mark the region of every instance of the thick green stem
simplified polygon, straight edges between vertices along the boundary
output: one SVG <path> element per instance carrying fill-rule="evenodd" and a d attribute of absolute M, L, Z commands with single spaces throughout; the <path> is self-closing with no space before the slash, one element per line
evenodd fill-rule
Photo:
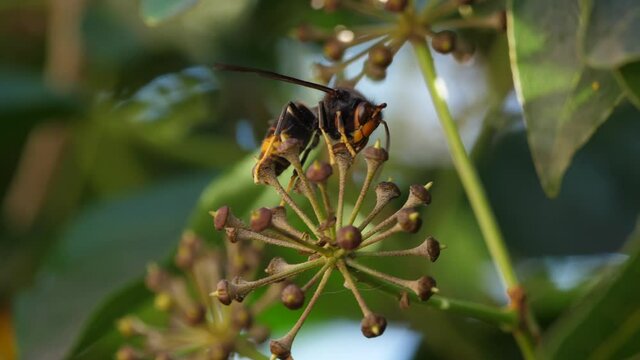
<path fill-rule="evenodd" d="M 425 39 L 413 38 L 412 43 L 435 109 L 444 131 L 450 150 L 453 162 L 476 218 L 492 259 L 507 291 L 521 289 L 518 280 L 498 225 L 478 175 L 465 149 L 456 125 L 449 110 L 446 101 L 436 85 L 437 77 L 432 56 Z M 520 329 L 515 329 L 513 333 L 523 355 L 527 359 L 532 358 L 534 345 L 530 333 L 534 333 L 537 326 L 533 317 L 530 313 L 526 313 L 526 318 L 531 320 L 519 325 L 527 328 L 525 332 Z M 527 312 L 526 308 L 519 310 Z"/>
<path fill-rule="evenodd" d="M 456 125 L 451 115 L 446 102 L 436 85 L 437 76 L 435 70 L 432 56 L 425 40 L 413 41 L 413 43 L 419 64 L 446 137 L 454 165 L 457 171 L 479 225 L 485 241 L 495 265 L 506 289 L 518 287 L 519 284 L 501 233 L 477 173 L 465 149 Z"/>

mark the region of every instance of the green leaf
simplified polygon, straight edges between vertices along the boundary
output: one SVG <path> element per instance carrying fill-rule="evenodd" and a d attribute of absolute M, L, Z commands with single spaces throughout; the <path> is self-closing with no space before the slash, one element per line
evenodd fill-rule
<path fill-rule="evenodd" d="M 148 26 L 156 26 L 163 22 L 188 10 L 198 3 L 198 0 L 141 0 L 140 7 L 141 16 Z"/>
<path fill-rule="evenodd" d="M 611 72 L 591 69 L 582 63 L 578 56 L 578 32 L 581 10 L 577 0 L 559 2 L 552 0 L 511 0 L 508 7 L 509 25 L 508 30 L 512 67 L 517 94 L 523 107 L 529 144 L 537 172 L 543 187 L 548 196 L 556 196 L 560 189 L 562 179 L 576 151 L 585 144 L 598 127 L 607 119 L 613 108 L 621 98 L 621 92 Z"/>
<path fill-rule="evenodd" d="M 18 344 L 23 359 L 60 359 L 67 352 L 81 327 L 97 304 L 107 295 L 143 274 L 147 263 L 163 257 L 172 249 L 180 235 L 190 209 L 205 183 L 205 176 L 187 178 L 163 184 L 126 198 L 103 203 L 88 209 L 76 219 L 44 264 L 32 287 L 14 300 L 14 315 Z"/>
<path fill-rule="evenodd" d="M 602 279 L 582 300 L 578 305 L 562 318 L 558 322 L 548 333 L 544 339 L 542 349 L 543 359 L 619 359 L 628 358 L 640 352 L 640 307 L 640 289 L 638 280 L 640 276 L 640 221 L 638 221 L 636 229 L 629 242 L 629 258 L 611 274 L 605 274 Z"/>
<path fill-rule="evenodd" d="M 621 66 L 616 72 L 616 77 L 620 85 L 625 92 L 628 98 L 636 107 L 640 108 L 640 61 Z"/>
<path fill-rule="evenodd" d="M 590 16 L 587 23 L 582 43 L 584 53 L 587 62 L 590 66 L 604 68 L 615 68 L 640 58 L 640 42 L 638 38 L 640 31 L 640 3 L 636 0 L 590 0 L 585 2 L 586 7 L 591 6 Z"/>

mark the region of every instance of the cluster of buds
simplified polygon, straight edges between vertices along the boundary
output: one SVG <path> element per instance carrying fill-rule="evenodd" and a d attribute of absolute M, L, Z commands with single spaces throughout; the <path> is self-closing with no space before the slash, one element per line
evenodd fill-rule
<path fill-rule="evenodd" d="M 395 55 L 405 42 L 417 39 L 427 38 L 431 40 L 431 45 L 434 50 L 443 54 L 450 54 L 460 62 L 468 61 L 475 53 L 475 44 L 460 34 L 467 29 L 490 29 L 501 31 L 506 30 L 506 16 L 503 10 L 479 14 L 473 7 L 483 1 L 461 0 L 429 1 L 421 10 L 409 5 L 409 0 L 311 0 L 312 8 L 332 12 L 342 8 L 374 19 L 376 25 L 357 26 L 350 28 L 339 26 L 331 31 L 305 24 L 298 27 L 295 32 L 295 37 L 302 41 L 322 42 L 325 56 L 332 64 L 316 64 L 316 75 L 321 82 L 328 83 L 335 75 L 344 86 L 354 86 L 363 76 L 375 81 L 383 80 L 386 76 L 386 70 L 392 62 Z M 344 78 L 344 69 L 355 61 L 365 58 L 363 67 L 357 75 L 349 79 Z M 366 44 L 362 50 L 345 59 L 345 54 L 349 48 L 355 47 Z"/>
<path fill-rule="evenodd" d="M 136 316 L 126 316 L 118 321 L 117 326 L 121 335 L 130 340 L 128 345 L 121 347 L 116 354 L 117 360 L 152 359 L 227 359 L 234 353 L 244 354 L 255 351 L 256 346 L 269 338 L 269 331 L 266 327 L 254 324 L 253 318 L 270 305 L 276 303 L 282 288 L 281 284 L 275 285 L 249 307 L 239 303 L 229 307 L 221 306 L 218 301 L 209 296 L 220 279 L 226 276 L 252 276 L 259 263 L 259 250 L 255 248 L 255 244 L 232 244 L 227 247 L 226 262 L 222 254 L 204 245 L 202 241 L 192 233 L 185 233 L 182 238 L 175 256 L 175 265 L 183 274 L 172 274 L 155 264 L 149 265 L 145 281 L 147 288 L 155 294 L 154 307 L 161 312 L 154 317 L 164 318 L 163 326 L 151 325 L 152 321 L 146 322 Z"/>
<path fill-rule="evenodd" d="M 258 164 L 254 171 L 256 181 L 273 188 L 288 207 L 280 206 L 255 210 L 247 222 L 235 217 L 227 206 L 211 212 L 215 228 L 225 232 L 230 243 L 251 240 L 290 249 L 306 256 L 306 261 L 292 264 L 279 257 L 273 258 L 266 269 L 267 277 L 252 281 L 237 277 L 220 281 L 212 294 L 224 305 L 233 305 L 243 301 L 248 294 L 259 287 L 286 281 L 280 297 L 286 307 L 293 310 L 304 308 L 298 320 L 286 335 L 270 342 L 271 358 L 290 359 L 292 343 L 333 273 L 339 273 L 362 311 L 361 332 L 368 338 L 382 336 L 387 324 L 386 319 L 369 308 L 356 284 L 366 277 L 399 288 L 399 293 L 405 294 L 400 303 L 406 305 L 408 291 L 425 301 L 438 291 L 435 280 L 429 276 L 422 276 L 415 280 L 406 280 L 377 270 L 363 264 L 360 258 L 418 256 L 433 262 L 437 259 L 443 247 L 433 237 L 428 237 L 418 246 L 405 250 L 384 251 L 379 249 L 381 243 L 397 234 L 418 232 L 422 224 L 420 208 L 431 203 L 430 184 L 411 186 L 404 204 L 398 211 L 389 211 L 386 206 L 402 195 L 398 186 L 389 180 L 372 185 L 381 167 L 388 159 L 388 152 L 377 143 L 361 151 L 366 163 L 366 176 L 350 214 L 345 214 L 346 182 L 355 160 L 343 143 L 333 144 L 332 151 L 335 164 L 315 162 L 304 169 L 299 158 L 301 142 L 289 137 L 278 147 L 277 154 L 292 164 L 297 175 L 293 190 L 301 195 L 295 200 L 281 184 L 276 174 L 276 158 L 267 158 Z M 303 285 L 292 282 L 296 276 L 315 268 L 315 273 Z M 361 213 L 367 194 L 375 192 L 375 203 L 367 213 Z M 328 191 L 336 185 L 329 181 L 335 170 L 338 176 L 337 184 L 338 190 L 337 199 Z M 304 225 L 302 230 L 287 216 L 291 210 Z M 309 206 L 302 207 L 300 200 L 307 202 Z"/>

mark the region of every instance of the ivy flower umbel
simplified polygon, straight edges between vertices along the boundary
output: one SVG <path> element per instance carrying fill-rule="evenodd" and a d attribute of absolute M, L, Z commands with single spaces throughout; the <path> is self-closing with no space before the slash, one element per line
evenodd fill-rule
<path fill-rule="evenodd" d="M 337 26 L 332 32 L 306 24 L 297 28 L 293 35 L 302 41 L 322 42 L 324 55 L 332 64 L 316 64 L 316 76 L 327 84 L 336 74 L 341 84 L 354 86 L 363 76 L 375 81 L 383 80 L 386 76 L 386 70 L 401 47 L 408 41 L 418 39 L 429 39 L 433 50 L 443 54 L 450 54 L 457 60 L 461 62 L 469 60 L 475 52 L 475 43 L 466 37 L 465 31 L 469 29 L 484 29 L 502 31 L 506 30 L 506 21 L 505 12 L 501 9 L 475 9 L 482 6 L 485 1 L 475 0 L 429 0 L 423 8 L 419 9 L 409 0 L 312 0 L 310 4 L 313 8 L 331 12 L 341 9 L 358 13 L 372 20 L 372 24 L 351 27 Z M 357 75 L 349 79 L 344 78 L 344 69 L 360 59 L 365 59 L 363 67 Z M 364 48 L 345 59 L 347 49 L 359 46 L 367 43 Z"/>
<path fill-rule="evenodd" d="M 209 296 L 217 282 L 225 276 L 251 276 L 259 263 L 259 254 L 254 244 L 229 244 L 226 256 L 204 245 L 202 241 L 192 233 L 185 233 L 182 238 L 175 256 L 175 264 L 183 274 L 173 275 L 156 264 L 149 265 L 145 281 L 147 288 L 156 294 L 154 302 L 155 308 L 166 314 L 162 326 L 152 325 L 135 316 L 128 316 L 119 320 L 117 324 L 120 333 L 126 338 L 130 339 L 130 344 L 120 348 L 116 355 L 117 360 L 152 359 L 228 359 L 232 353 L 248 354 L 255 353 L 255 345 L 263 342 L 269 337 L 269 329 L 253 323 L 254 317 L 278 299 L 282 285 L 276 285 L 250 306 L 237 303 L 230 307 L 224 307 Z"/>
<path fill-rule="evenodd" d="M 255 210 L 248 224 L 234 216 L 226 206 L 211 213 L 217 230 L 225 231 L 230 242 L 252 240 L 292 249 L 309 257 L 301 263 L 291 264 L 279 257 L 272 259 L 265 271 L 268 276 L 252 282 L 239 277 L 220 281 L 212 294 L 226 305 L 242 301 L 251 292 L 259 287 L 285 280 L 290 281 L 281 294 L 281 300 L 286 307 L 296 310 L 303 306 L 307 296 L 315 287 L 298 321 L 284 337 L 271 341 L 270 348 L 274 358 L 290 359 L 293 341 L 334 272 L 340 273 L 346 286 L 353 294 L 363 314 L 361 329 L 364 336 L 371 337 L 382 335 L 386 327 L 386 319 L 369 308 L 356 285 L 359 275 L 365 275 L 414 293 L 422 300 L 426 301 L 437 291 L 435 280 L 427 275 L 414 280 L 405 280 L 379 271 L 362 264 L 358 260 L 363 257 L 419 256 L 435 261 L 438 257 L 441 248 L 438 242 L 430 237 L 417 247 L 408 250 L 390 251 L 371 251 L 371 246 L 391 238 L 394 234 L 415 233 L 420 229 L 422 222 L 419 207 L 427 205 L 431 202 L 430 185 L 411 185 L 406 201 L 400 209 L 373 225 L 374 221 L 391 201 L 401 196 L 399 188 L 391 181 L 384 181 L 372 187 L 376 175 L 388 157 L 388 152 L 377 143 L 363 150 L 367 170 L 365 179 L 350 214 L 344 214 L 347 176 L 354 160 L 343 143 L 334 144 L 332 149 L 338 176 L 338 188 L 337 201 L 330 196 L 328 181 L 335 169 L 327 163 L 316 162 L 304 169 L 299 158 L 301 142 L 290 137 L 284 141 L 278 150 L 278 154 L 289 161 L 298 175 L 295 188 L 310 205 L 314 215 L 309 215 L 283 187 L 277 177 L 273 160 L 269 157 L 254 170 L 257 182 L 272 187 L 305 225 L 305 229 L 298 229 L 288 221 L 287 212 L 283 206 Z M 295 276 L 316 268 L 316 274 L 305 284 L 298 285 L 291 281 Z M 375 194 L 375 205 L 367 213 L 361 213 L 364 200 L 372 189 Z"/>

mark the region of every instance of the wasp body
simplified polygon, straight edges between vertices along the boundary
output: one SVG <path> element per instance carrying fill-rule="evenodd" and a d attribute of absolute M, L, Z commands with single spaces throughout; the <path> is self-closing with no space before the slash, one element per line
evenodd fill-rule
<path fill-rule="evenodd" d="M 217 64 L 217 69 L 254 73 L 277 80 L 296 84 L 325 92 L 325 96 L 316 107 L 310 108 L 301 103 L 291 102 L 285 105 L 277 120 L 270 127 L 261 145 L 261 153 L 259 159 L 259 164 L 269 158 L 274 161 L 277 175 L 281 174 L 291 163 L 278 154 L 278 148 L 281 143 L 288 138 L 295 138 L 302 144 L 301 151 L 301 162 L 304 163 L 310 150 L 316 147 L 322 135 L 328 148 L 330 157 L 333 163 L 332 145 L 337 142 L 343 143 L 353 157 L 365 147 L 369 138 L 379 125 L 383 124 L 387 133 L 387 149 L 389 145 L 389 131 L 386 123 L 382 118 L 381 112 L 387 105 L 383 103 L 376 106 L 355 89 L 341 87 L 333 88 L 268 71 L 231 65 Z"/>

